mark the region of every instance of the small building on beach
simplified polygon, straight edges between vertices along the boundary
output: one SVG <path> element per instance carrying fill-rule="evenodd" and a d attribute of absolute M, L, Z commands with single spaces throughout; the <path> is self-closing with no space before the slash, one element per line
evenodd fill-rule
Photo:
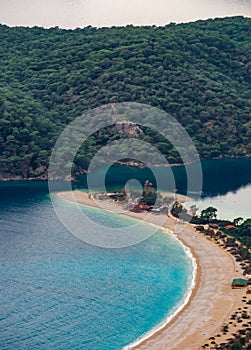
<path fill-rule="evenodd" d="M 125 199 L 125 195 L 122 193 L 107 193 L 107 196 L 111 199 L 115 200 L 115 201 L 119 200 L 123 200 Z"/>
<path fill-rule="evenodd" d="M 150 211 L 150 212 L 157 215 L 161 214 L 161 212 L 159 208 L 152 208 L 148 210 Z"/>
<path fill-rule="evenodd" d="M 243 288 L 247 286 L 248 285 L 248 281 L 242 278 L 236 278 L 238 279 L 233 279 L 232 284 L 232 288 Z"/>
<path fill-rule="evenodd" d="M 216 229 L 220 228 L 219 227 L 218 225 L 213 223 L 210 223 L 208 224 L 209 228 Z"/>
<path fill-rule="evenodd" d="M 229 225 L 225 226 L 225 229 L 229 230 L 234 229 L 236 229 L 236 227 L 232 225 Z"/>
<path fill-rule="evenodd" d="M 139 203 L 137 204 L 132 208 L 129 210 L 133 212 L 140 213 L 146 211 L 150 211 L 153 207 L 144 203 Z"/>

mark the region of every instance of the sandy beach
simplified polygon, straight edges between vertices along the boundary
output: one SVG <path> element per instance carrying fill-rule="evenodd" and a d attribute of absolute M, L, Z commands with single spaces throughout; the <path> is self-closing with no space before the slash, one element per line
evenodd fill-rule
<path fill-rule="evenodd" d="M 133 346 L 129 345 L 126 349 L 155 350 L 191 350 L 202 349 L 205 344 L 207 349 L 215 349 L 215 343 L 219 344 L 226 341 L 241 325 L 230 323 L 228 332 L 224 335 L 221 331 L 222 326 L 229 323 L 229 319 L 232 313 L 243 308 L 243 298 L 246 294 L 246 289 L 231 289 L 231 279 L 242 276 L 242 271 L 240 266 L 230 254 L 209 239 L 197 232 L 190 224 L 184 225 L 174 219 L 162 214 L 158 215 L 141 213 L 136 213 L 128 211 L 124 212 L 116 205 L 108 200 L 102 201 L 90 199 L 86 192 L 76 191 L 73 192 L 61 192 L 56 195 L 63 200 L 73 201 L 88 206 L 97 207 L 117 213 L 130 216 L 139 219 L 143 219 L 147 222 L 167 228 L 173 231 L 181 242 L 190 249 L 196 261 L 197 265 L 196 283 L 189 300 L 185 307 L 164 327 L 149 337 L 138 344 Z M 245 305 L 250 313 L 251 307 Z M 209 340 L 213 336 L 218 338 Z"/>

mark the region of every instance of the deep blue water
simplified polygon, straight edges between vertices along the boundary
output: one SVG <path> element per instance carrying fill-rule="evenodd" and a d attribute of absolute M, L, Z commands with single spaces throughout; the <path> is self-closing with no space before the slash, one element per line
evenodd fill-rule
<path fill-rule="evenodd" d="M 63 227 L 54 213 L 47 191 L 47 183 L 21 182 L 0 183 L 0 350 L 59 349 L 109 350 L 118 349 L 133 341 L 167 317 L 181 301 L 191 281 L 191 262 L 180 245 L 173 239 L 158 233 L 140 244 L 122 249 L 104 249 L 88 245 L 76 238 Z M 227 159 L 223 160 L 202 162 L 203 174 L 203 199 L 206 204 L 224 207 L 226 219 L 233 211 L 235 216 L 251 216 L 250 200 L 251 186 L 251 159 Z M 115 227 L 128 223 L 130 219 L 88 208 L 88 213 L 98 222 Z M 173 168 L 178 191 L 184 194 L 186 187 L 186 178 L 183 167 Z M 123 181 L 127 178 L 136 178 L 143 183 L 150 173 L 143 174 L 141 169 L 131 169 L 123 168 Z M 119 187 L 121 183 L 121 168 L 108 182 L 108 187 Z M 164 177 L 166 169 L 159 169 Z M 147 228 L 142 223 L 142 230 Z"/>
<path fill-rule="evenodd" d="M 201 200 L 194 202 L 188 202 L 187 207 L 195 203 L 198 206 L 200 211 L 210 206 L 215 206 L 218 210 L 218 217 L 222 219 L 228 219 L 232 220 L 238 217 L 243 217 L 244 219 L 251 218 L 251 158 L 245 159 L 227 159 L 206 161 L 202 162 L 203 176 L 203 191 Z"/>
<path fill-rule="evenodd" d="M 155 170 L 161 180 L 161 184 L 167 183 L 166 188 L 158 188 L 162 190 L 174 191 L 172 181 L 168 181 L 172 175 L 175 180 L 175 187 L 178 193 L 187 195 L 194 200 L 186 204 L 188 208 L 193 204 L 198 205 L 200 210 L 202 210 L 209 206 L 215 206 L 218 210 L 218 218 L 233 219 L 237 217 L 247 218 L 251 217 L 251 204 L 250 200 L 251 194 L 251 158 L 244 158 L 242 159 L 226 159 L 202 161 L 201 164 L 203 175 L 201 199 L 198 203 L 199 196 L 196 182 L 194 192 L 192 187 L 191 192 L 187 192 L 187 181 L 186 170 L 184 166 L 172 167 L 171 169 L 160 167 Z M 110 170 L 110 174 L 106 178 L 106 184 L 108 189 L 122 188 L 127 180 L 133 178 L 139 181 L 143 185 L 147 178 L 156 186 L 156 179 L 150 169 L 144 169 L 130 168 L 114 166 Z M 97 171 L 97 187 L 100 185 L 98 180 L 103 178 Z M 191 172 L 195 169 L 193 164 L 187 166 Z M 82 177 L 82 182 L 85 187 L 85 177 Z"/>
<path fill-rule="evenodd" d="M 11 350 L 47 349 L 62 350 L 74 349 L 95 350 L 106 350 L 119 349 L 131 342 L 160 322 L 179 304 L 187 290 L 191 280 L 192 265 L 181 246 L 173 239 L 158 233 L 140 244 L 122 249 L 104 249 L 88 245 L 74 237 L 61 225 L 54 212 L 44 183 L 3 183 L 0 188 L 0 308 L 0 348 Z M 97 210 L 88 209 L 98 222 L 100 216 L 111 225 L 117 225 L 118 216 L 107 213 L 100 215 Z M 119 221 L 128 220 L 120 217 Z"/>
<path fill-rule="evenodd" d="M 251 184 L 251 158 L 245 158 L 241 159 L 223 159 L 202 161 L 201 164 L 203 176 L 202 187 L 202 193 L 203 197 L 212 197 L 220 195 L 223 196 L 230 192 L 235 192 L 242 188 Z M 151 169 L 144 169 L 127 167 L 115 165 L 110 168 L 105 179 L 107 188 L 109 189 L 120 188 L 124 186 L 125 182 L 129 179 L 137 179 L 143 185 L 146 179 L 149 179 L 156 186 L 156 179 Z M 178 193 L 187 194 L 187 181 L 186 170 L 184 166 L 179 166 L 168 168 L 164 167 L 154 168 L 160 179 L 162 184 L 168 184 L 163 188 L 158 188 L 161 190 L 165 190 L 174 191 L 173 182 L 169 180 L 172 176 L 175 181 L 175 187 Z M 98 187 L 102 185 L 103 178 L 102 171 L 98 171 L 95 179 Z M 86 176 L 84 175 L 80 178 L 84 188 L 87 186 L 86 181 Z M 186 165 L 191 172 L 196 170 L 195 164 Z M 196 191 L 196 183 L 194 188 Z"/>

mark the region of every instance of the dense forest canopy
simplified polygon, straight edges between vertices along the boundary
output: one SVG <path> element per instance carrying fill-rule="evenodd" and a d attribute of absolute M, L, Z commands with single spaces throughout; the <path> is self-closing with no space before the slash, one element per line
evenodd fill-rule
<path fill-rule="evenodd" d="M 123 27 L 101 28 L 86 27 L 82 29 L 64 30 L 57 27 L 50 29 L 0 26 L 0 166 L 2 177 L 40 177 L 45 176 L 51 150 L 60 133 L 69 122 L 84 112 L 107 103 L 131 101 L 147 104 L 157 107 L 171 114 L 184 126 L 196 145 L 201 158 L 206 159 L 220 157 L 239 157 L 251 155 L 251 19 L 240 17 L 233 17 L 177 25 L 172 23 L 163 27 L 150 26 L 140 27 L 129 26 Z M 87 167 L 88 161 L 109 134 L 96 135 L 87 142 L 78 156 L 78 169 Z M 147 140 L 159 148 L 172 163 L 177 162 L 179 158 L 176 151 L 162 139 L 146 130 L 144 134 Z"/>

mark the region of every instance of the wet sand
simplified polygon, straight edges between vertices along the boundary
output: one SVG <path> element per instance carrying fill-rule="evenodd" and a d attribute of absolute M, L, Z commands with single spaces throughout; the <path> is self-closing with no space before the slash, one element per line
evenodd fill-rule
<path fill-rule="evenodd" d="M 191 296 L 185 307 L 163 328 L 141 342 L 140 344 L 127 346 L 126 349 L 155 350 L 186 350 L 201 349 L 202 345 L 208 342 L 208 339 L 218 333 L 223 324 L 228 320 L 232 312 L 242 306 L 242 298 L 245 294 L 245 289 L 239 289 L 233 290 L 231 287 L 231 280 L 242 275 L 241 268 L 231 255 L 201 234 L 196 232 L 191 224 L 183 224 L 178 221 L 163 214 L 159 215 L 140 213 L 135 213 L 128 211 L 123 211 L 121 207 L 108 200 L 94 200 L 89 198 L 86 192 L 75 191 L 73 192 L 61 192 L 56 195 L 62 199 L 76 202 L 80 204 L 97 207 L 117 213 L 130 216 L 160 226 L 165 227 L 173 231 L 181 242 L 190 249 L 196 261 L 197 265 L 196 283 Z"/>

